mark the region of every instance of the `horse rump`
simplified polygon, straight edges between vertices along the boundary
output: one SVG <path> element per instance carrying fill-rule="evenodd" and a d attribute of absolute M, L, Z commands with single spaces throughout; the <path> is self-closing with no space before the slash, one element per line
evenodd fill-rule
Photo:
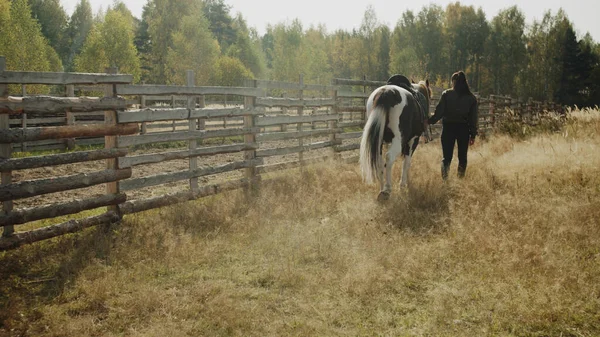
<path fill-rule="evenodd" d="M 375 90 L 373 98 L 373 110 L 369 115 L 369 117 L 365 125 L 360 147 L 360 164 L 363 177 L 368 183 L 372 183 L 377 177 L 377 173 L 383 169 L 382 166 L 381 154 L 384 137 L 389 118 L 390 109 L 396 105 L 402 102 L 402 97 L 399 91 L 395 88 L 391 86 L 385 86 Z"/>

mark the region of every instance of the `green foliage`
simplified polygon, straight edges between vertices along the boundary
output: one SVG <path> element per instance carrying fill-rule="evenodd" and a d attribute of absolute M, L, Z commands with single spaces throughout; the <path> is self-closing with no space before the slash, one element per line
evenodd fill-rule
<path fill-rule="evenodd" d="M 220 86 L 243 86 L 243 80 L 253 78 L 252 72 L 247 68 L 244 65 L 239 59 L 227 56 L 221 56 L 216 63 L 214 74 L 214 79 L 212 80 L 212 84 Z"/>
<path fill-rule="evenodd" d="M 235 43 L 238 38 L 239 28 L 235 27 L 234 22 L 230 14 L 231 7 L 225 4 L 224 0 L 204 0 L 203 13 L 209 23 L 209 28 L 223 50 L 225 50 L 230 46 Z"/>
<path fill-rule="evenodd" d="M 103 21 L 93 28 L 88 37 L 81 53 L 75 60 L 75 70 L 82 72 L 104 72 L 107 67 L 117 67 L 119 72 L 134 75 L 134 81 L 139 80 L 141 72 L 140 67 L 140 62 L 133 42 L 134 36 L 134 30 L 132 17 L 122 10 L 109 8 Z"/>
<path fill-rule="evenodd" d="M 232 44 L 230 44 L 226 52 L 227 55 L 238 59 L 253 73 L 255 78 L 260 78 L 264 75 L 266 67 L 264 59 L 260 53 L 260 43 L 257 37 L 253 42 L 245 21 L 241 16 L 237 16 L 233 23 L 236 34 L 235 39 Z"/>
<path fill-rule="evenodd" d="M 0 35 L 0 55 L 6 56 L 6 69 L 11 70 L 42 71 L 60 71 L 62 68 L 60 61 L 42 34 L 40 24 L 31 15 L 31 8 L 26 0 L 15 0 L 11 2 L 4 0 L 0 0 L 0 30 L 3 32 Z M 28 92 L 32 94 L 47 93 L 49 88 L 41 86 L 28 86 Z M 8 89 L 13 92 L 21 89 L 11 87 Z"/>
<path fill-rule="evenodd" d="M 61 5 L 59 0 L 30 0 L 32 15 L 41 25 L 42 33 L 47 39 L 49 43 L 55 50 L 59 50 L 60 48 L 64 33 L 67 26 L 67 14 Z"/>
<path fill-rule="evenodd" d="M 302 49 L 303 29 L 299 20 L 295 20 L 289 25 L 279 24 L 271 28 L 273 37 L 273 48 L 272 75 L 273 80 L 296 82 L 303 71 Z"/>
<path fill-rule="evenodd" d="M 61 51 L 60 52 L 66 71 L 72 71 L 73 69 L 75 57 L 80 53 L 86 41 L 86 39 L 93 26 L 93 18 L 92 9 L 89 0 L 81 0 L 76 7 L 70 19 L 65 32 Z"/>
<path fill-rule="evenodd" d="M 210 83 L 211 75 L 215 68 L 215 64 L 220 53 L 220 49 L 218 43 L 212 36 L 208 27 L 208 23 L 204 17 L 200 14 L 183 16 L 179 21 L 179 27 L 172 35 L 172 45 L 169 49 L 166 58 L 166 83 L 173 84 L 185 85 L 186 70 L 195 70 L 195 85 L 206 85 Z"/>
<path fill-rule="evenodd" d="M 525 18 L 522 12 L 515 6 L 514 6 L 500 12 L 497 16 L 493 18 L 491 26 L 491 32 L 487 46 L 488 66 L 491 72 L 494 93 L 508 95 L 516 95 L 519 91 L 519 85 L 523 85 L 521 72 L 524 68 L 526 59 L 525 38 Z"/>

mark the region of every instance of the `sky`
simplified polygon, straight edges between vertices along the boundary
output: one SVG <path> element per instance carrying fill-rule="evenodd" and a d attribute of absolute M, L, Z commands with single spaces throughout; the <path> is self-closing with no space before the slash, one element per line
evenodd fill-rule
<path fill-rule="evenodd" d="M 388 25 L 392 30 L 402 13 L 409 9 L 417 13 L 424 7 L 433 3 L 444 7 L 456 1 L 436 0 L 368 0 L 364 1 L 346 0 L 300 0 L 296 1 L 276 0 L 225 0 L 225 3 L 231 6 L 231 15 L 241 13 L 250 27 L 256 28 L 259 34 L 263 34 L 268 24 L 288 23 L 297 18 L 301 21 L 305 29 L 313 25 L 325 24 L 328 32 L 333 32 L 338 29 L 349 31 L 360 26 L 366 9 L 370 6 L 374 8 L 379 22 Z M 467 6 L 482 7 L 489 22 L 501 10 L 516 5 L 524 12 L 527 24 L 531 24 L 535 20 L 541 20 L 546 11 L 550 10 L 554 16 L 560 7 L 564 10 L 573 24 L 579 39 L 589 32 L 596 42 L 600 42 L 600 0 L 571 0 L 567 1 L 557 0 L 462 0 L 461 4 Z M 141 18 L 142 9 L 148 0 L 122 0 L 136 17 Z M 112 4 L 112 0 L 90 0 L 95 13 L 100 7 L 105 8 Z M 68 14 L 72 13 L 79 0 L 60 0 Z"/>

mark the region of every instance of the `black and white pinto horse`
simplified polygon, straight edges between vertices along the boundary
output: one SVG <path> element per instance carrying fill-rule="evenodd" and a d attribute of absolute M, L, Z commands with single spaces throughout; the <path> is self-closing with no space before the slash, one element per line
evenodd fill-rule
<path fill-rule="evenodd" d="M 385 85 L 373 91 L 367 102 L 367 112 L 368 118 L 364 129 L 360 146 L 360 164 L 363 176 L 368 183 L 372 183 L 376 178 L 380 184 L 379 200 L 388 200 L 392 187 L 392 167 L 397 156 L 401 154 L 404 159 L 401 180 L 401 187 L 408 187 L 409 175 L 412 157 L 418 145 L 420 137 L 425 131 L 425 116 L 420 107 L 422 106 L 409 90 L 395 85 Z M 429 101 L 431 97 L 431 92 L 428 81 L 422 81 L 417 84 L 412 84 L 413 90 L 422 94 L 426 101 L 425 114 L 428 114 Z M 383 144 L 389 144 L 384 163 L 383 156 Z"/>

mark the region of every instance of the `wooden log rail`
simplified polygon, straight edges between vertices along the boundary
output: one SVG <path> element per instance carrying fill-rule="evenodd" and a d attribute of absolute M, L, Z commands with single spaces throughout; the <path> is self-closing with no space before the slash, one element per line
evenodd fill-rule
<path fill-rule="evenodd" d="M 195 95 L 234 95 L 252 97 L 264 96 L 264 90 L 259 88 L 239 87 L 203 87 L 181 86 L 153 85 L 138 85 L 120 84 L 116 86 L 116 94 L 119 95 Z"/>
<path fill-rule="evenodd" d="M 28 169 L 52 166 L 82 162 L 99 160 L 112 158 L 123 157 L 127 155 L 129 149 L 101 149 L 103 150 L 86 151 L 39 156 L 20 158 L 0 159 L 0 171 L 10 171 L 24 169 Z"/>
<path fill-rule="evenodd" d="M 8 201 L 30 197 L 45 194 L 64 191 L 92 186 L 109 182 L 113 182 L 129 178 L 132 174 L 131 168 L 126 169 L 112 170 L 106 170 L 98 172 L 72 175 L 55 178 L 50 178 L 34 180 L 30 180 L 13 183 L 8 184 L 0 187 L 0 201 Z"/>
<path fill-rule="evenodd" d="M 263 163 L 262 159 L 253 159 L 244 161 L 236 162 L 210 167 L 197 168 L 192 170 L 181 171 L 175 172 L 158 174 L 139 178 L 131 179 L 122 181 L 120 186 L 122 191 L 128 191 L 148 187 L 195 178 L 204 176 L 217 174 L 260 165 Z"/>
<path fill-rule="evenodd" d="M 103 124 L 45 127 L 22 129 L 11 129 L 0 133 L 0 143 L 16 143 L 28 141 L 34 141 L 52 139 L 60 139 L 80 137 L 95 137 L 111 135 L 131 135 L 139 132 L 139 128 L 137 123 L 127 123 L 129 124 L 107 125 Z"/>
<path fill-rule="evenodd" d="M 283 98 L 261 97 L 257 97 L 256 100 L 256 106 L 275 107 L 317 107 L 332 106 L 336 104 L 335 100 L 328 98 L 303 99 Z"/>
<path fill-rule="evenodd" d="M 33 221 L 78 213 L 85 210 L 89 210 L 105 206 L 121 204 L 125 202 L 127 198 L 125 194 L 121 193 L 117 194 L 111 194 L 103 195 L 98 197 L 79 200 L 75 200 L 68 202 L 29 208 L 17 209 L 11 211 L 6 214 L 0 215 L 0 226 L 4 226 L 22 224 Z"/>
<path fill-rule="evenodd" d="M 5 236 L 0 239 L 0 251 L 18 248 L 23 245 L 32 243 L 52 238 L 66 234 L 80 231 L 86 228 L 94 226 L 111 224 L 120 221 L 121 217 L 116 212 L 108 212 L 101 215 L 82 219 L 72 220 L 59 224 L 45 227 L 25 232 L 15 233 L 10 236 Z"/>
<path fill-rule="evenodd" d="M 320 91 L 327 91 L 336 90 L 337 87 L 330 85 L 307 84 L 295 82 L 270 81 L 268 80 L 256 80 L 256 86 L 259 88 L 269 89 L 292 90 Z"/>
<path fill-rule="evenodd" d="M 239 136 L 258 133 L 261 129 L 257 127 L 253 128 L 242 128 L 214 130 L 209 130 L 187 131 L 163 133 L 128 136 L 119 136 L 119 144 L 121 147 L 125 147 L 156 143 L 161 143 L 179 141 L 185 141 L 193 139 L 204 139 L 226 137 Z"/>
<path fill-rule="evenodd" d="M 241 152 L 258 149 L 258 144 L 254 143 L 252 144 L 240 144 L 211 147 L 200 148 L 188 150 L 165 152 L 150 154 L 146 154 L 134 156 L 119 158 L 119 167 L 124 168 L 172 160 L 184 159 L 192 157 L 210 156 L 212 155 Z"/>
<path fill-rule="evenodd" d="M 121 210 L 123 214 L 131 214 L 157 208 L 171 205 L 204 197 L 226 191 L 242 188 L 250 185 L 251 181 L 245 178 L 202 186 L 196 191 L 186 191 L 171 193 L 165 195 L 149 198 L 128 201 L 121 205 Z"/>
<path fill-rule="evenodd" d="M 324 141 L 320 142 L 316 142 L 311 144 L 303 144 L 298 146 L 290 147 L 279 148 L 267 149 L 256 151 L 256 156 L 260 158 L 267 157 L 285 155 L 297 153 L 329 147 L 331 147 L 340 143 L 339 141 Z"/>
<path fill-rule="evenodd" d="M 271 116 L 260 117 L 256 118 L 256 126 L 262 127 L 285 124 L 308 123 L 319 122 L 323 122 L 335 120 L 339 119 L 340 115 L 336 114 L 324 114 L 322 115 L 305 115 L 301 116 L 293 115 L 280 115 L 271 117 Z"/>
<path fill-rule="evenodd" d="M 33 97 L 9 97 L 4 99 L 0 99 L 0 113 L 19 114 L 24 112 L 33 113 L 54 113 L 59 112 L 63 113 L 68 109 L 73 112 L 85 112 L 107 110 L 123 110 L 127 108 L 127 103 L 125 99 L 117 97 L 105 97 L 101 98 L 91 97 L 61 97 L 39 96 Z"/>
<path fill-rule="evenodd" d="M 212 118 L 222 118 L 239 117 L 259 115 L 263 115 L 266 111 L 260 108 L 246 109 L 238 107 L 233 108 L 220 108 L 216 109 L 212 108 L 190 109 L 186 108 L 146 108 L 139 110 L 133 110 L 118 112 L 119 123 L 136 122 L 149 122 L 173 120 L 207 119 Z"/>

